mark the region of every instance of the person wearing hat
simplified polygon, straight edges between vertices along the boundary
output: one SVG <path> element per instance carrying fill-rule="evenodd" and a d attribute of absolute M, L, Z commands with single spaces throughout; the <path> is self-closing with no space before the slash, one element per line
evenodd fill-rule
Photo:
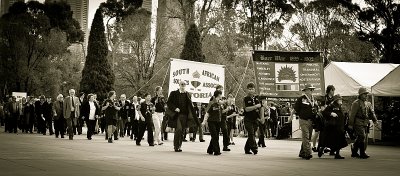
<path fill-rule="evenodd" d="M 310 140 L 311 135 L 313 127 L 312 124 L 318 110 L 318 107 L 316 102 L 312 94 L 312 93 L 315 88 L 315 87 L 310 84 L 306 84 L 304 89 L 302 91 L 305 93 L 300 97 L 298 98 L 295 104 L 294 108 L 296 112 L 300 119 L 299 121 L 302 134 L 302 144 L 299 156 L 300 157 L 304 159 L 308 160 L 312 158 Z"/>
<path fill-rule="evenodd" d="M 369 119 L 373 121 L 376 126 L 377 124 L 377 119 L 373 108 L 371 102 L 368 102 L 367 99 L 369 93 L 366 88 L 363 87 L 359 89 L 358 94 L 358 99 L 353 102 L 351 108 L 349 116 L 349 127 L 350 129 L 354 129 L 356 137 L 356 140 L 352 148 L 352 157 L 358 157 L 364 159 L 366 159 L 370 157 L 365 153 L 366 147 L 366 142 L 365 142 L 368 129 L 369 121 Z M 358 150 L 360 150 L 360 152 L 358 155 Z"/>
<path fill-rule="evenodd" d="M 342 104 L 342 97 L 338 94 L 333 97 L 333 100 L 322 112 L 324 119 L 324 131 L 321 135 L 321 139 L 325 140 L 320 140 L 319 147 L 318 156 L 321 157 L 323 153 L 324 147 L 328 147 L 333 151 L 335 152 L 335 159 L 345 159 L 340 154 L 341 149 L 347 146 L 347 142 L 345 136 L 345 127 L 346 119 L 343 111 L 341 106 Z"/>

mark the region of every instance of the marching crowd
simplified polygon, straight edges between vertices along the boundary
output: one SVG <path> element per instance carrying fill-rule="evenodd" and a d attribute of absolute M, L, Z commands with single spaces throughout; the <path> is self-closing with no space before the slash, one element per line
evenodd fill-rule
<path fill-rule="evenodd" d="M 55 134 L 56 138 L 67 136 L 71 141 L 76 134 L 81 135 L 85 122 L 87 127 L 87 139 L 91 140 L 93 135 L 101 132 L 106 133 L 105 138 L 110 143 L 119 138 L 126 136 L 135 141 L 136 145 L 141 145 L 146 129 L 148 146 L 163 145 L 163 141 L 168 139 L 167 126 L 174 129 L 174 136 L 173 143 L 175 152 L 182 152 L 182 143 L 189 133 L 190 140 L 194 142 L 198 134 L 200 142 L 206 142 L 203 138 L 203 126 L 207 125 L 211 136 L 211 140 L 206 151 L 212 155 L 221 155 L 219 140 L 220 132 L 223 138 L 222 151 L 230 151 L 229 146 L 234 145 L 233 134 L 237 127 L 236 120 L 239 116 L 244 116 L 244 126 L 247 132 L 247 140 L 243 150 L 247 154 L 258 154 L 258 147 L 266 147 L 265 137 L 276 136 L 278 110 L 275 103 L 269 102 L 264 98 L 256 95 L 255 86 L 252 82 L 247 85 L 247 95 L 244 99 L 244 109 L 239 109 L 235 104 L 235 99 L 230 93 L 225 99 L 222 92 L 222 86 L 217 86 L 215 91 L 208 104 L 197 103 L 191 102 L 191 95 L 185 90 L 186 84 L 182 80 L 179 84 L 179 89 L 171 92 L 167 100 L 163 95 L 161 86 L 156 87 L 154 97 L 147 92 L 142 99 L 134 96 L 128 100 L 126 94 L 121 94 L 119 100 L 115 91 L 109 91 L 107 99 L 100 103 L 97 99 L 96 94 L 89 94 L 81 93 L 76 97 L 74 89 L 70 89 L 67 98 L 60 93 L 54 103 L 50 97 L 40 96 L 38 101 L 32 97 L 22 98 L 20 102 L 16 102 L 16 97 L 12 97 L 5 103 L 0 103 L 0 119 L 5 125 L 5 132 L 18 133 L 18 128 L 24 133 L 33 133 L 35 125 L 38 133 L 46 135 L 48 130 L 50 135 Z M 312 94 L 315 87 L 306 83 L 302 96 L 297 99 L 293 106 L 289 102 L 282 110 L 291 117 L 294 113 L 299 119 L 302 136 L 302 142 L 299 157 L 308 160 L 312 158 L 312 151 L 317 152 L 320 158 L 329 149 L 331 154 L 337 159 L 345 159 L 340 154 L 340 150 L 348 145 L 346 138 L 346 133 L 353 137 L 355 141 L 351 148 L 352 156 L 364 159 L 370 157 L 365 153 L 369 119 L 377 123 L 375 114 L 370 102 L 367 101 L 368 91 L 364 88 L 360 88 L 358 99 L 354 101 L 348 114 L 342 108 L 342 97 L 338 94 L 334 94 L 335 88 L 331 84 L 327 88 L 326 96 L 318 101 Z M 256 134 L 259 138 L 256 143 Z M 318 146 L 315 145 L 318 138 Z M 313 128 L 315 132 L 312 137 Z M 312 148 L 310 142 L 314 143 Z"/>

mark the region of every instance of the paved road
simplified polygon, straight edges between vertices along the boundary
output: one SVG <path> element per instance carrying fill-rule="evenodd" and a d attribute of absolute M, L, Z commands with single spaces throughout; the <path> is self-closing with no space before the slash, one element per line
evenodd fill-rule
<path fill-rule="evenodd" d="M 161 146 L 149 147 L 144 140 L 141 146 L 136 146 L 134 142 L 127 138 L 123 138 L 111 144 L 104 140 L 104 135 L 94 136 L 92 141 L 87 140 L 85 135 L 75 136 L 73 141 L 66 139 L 57 139 L 53 136 L 45 136 L 37 134 L 5 134 L 3 126 L 0 130 L 0 176 L 49 176 L 64 175 L 73 176 L 77 175 L 88 176 L 94 175 L 98 176 L 135 175 L 205 175 L 209 176 L 220 175 L 293 175 L 297 176 L 306 175 L 320 175 L 324 176 L 333 175 L 341 176 L 346 175 L 380 175 L 384 176 L 399 175 L 400 167 L 400 148 L 396 147 L 376 146 L 369 145 L 368 152 L 372 157 L 366 160 L 350 158 L 349 148 L 344 149 L 342 153 L 346 160 L 336 160 L 329 156 L 324 156 L 320 158 L 314 158 L 308 161 L 297 157 L 301 141 L 277 140 L 267 140 L 267 148 L 261 148 L 258 155 L 244 155 L 243 148 L 246 138 L 235 138 L 236 145 L 229 147 L 233 150 L 218 156 L 209 155 L 205 152 L 211 137 L 206 136 L 206 143 L 188 142 L 183 143 L 183 153 L 174 153 L 172 140 L 167 141 Z M 172 133 L 169 139 L 173 139 Z"/>

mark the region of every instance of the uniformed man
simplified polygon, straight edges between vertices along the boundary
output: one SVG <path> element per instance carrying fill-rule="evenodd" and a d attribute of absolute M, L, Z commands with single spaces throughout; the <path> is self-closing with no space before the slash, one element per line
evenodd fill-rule
<path fill-rule="evenodd" d="M 302 91 L 305 93 L 300 97 L 298 98 L 295 104 L 294 108 L 296 112 L 297 115 L 299 116 L 300 120 L 299 122 L 302 134 L 302 144 L 299 156 L 300 157 L 304 159 L 308 160 L 312 158 L 310 140 L 313 127 L 312 128 L 313 120 L 316 115 L 318 108 L 316 101 L 313 96 L 312 93 L 315 88 L 314 86 L 310 84 L 306 84 L 304 89 Z"/>
<path fill-rule="evenodd" d="M 368 93 L 367 89 L 362 87 L 358 90 L 359 95 L 357 100 L 355 100 L 352 104 L 350 113 L 349 118 L 349 128 L 352 129 L 354 128 L 355 133 L 356 137 L 356 140 L 352 148 L 352 157 L 358 157 L 364 159 L 370 158 L 369 157 L 365 152 L 366 146 L 366 142 L 365 142 L 368 129 L 369 121 L 369 119 L 373 121 L 376 126 L 377 124 L 377 119 L 373 108 L 371 102 L 367 102 Z M 358 154 L 358 150 L 360 150 L 360 154 Z"/>
<path fill-rule="evenodd" d="M 261 102 L 258 97 L 257 95 L 256 97 L 255 87 L 254 83 L 249 83 L 247 86 L 247 90 L 248 94 L 244 99 L 245 108 L 244 117 L 244 121 L 245 129 L 247 130 L 248 134 L 248 138 L 245 145 L 244 150 L 245 150 L 245 154 L 252 154 L 256 155 L 258 152 L 258 148 L 256 144 L 255 137 L 255 131 L 256 133 L 258 127 L 258 123 L 257 122 L 260 117 L 259 111 L 260 111 L 261 106 Z"/>

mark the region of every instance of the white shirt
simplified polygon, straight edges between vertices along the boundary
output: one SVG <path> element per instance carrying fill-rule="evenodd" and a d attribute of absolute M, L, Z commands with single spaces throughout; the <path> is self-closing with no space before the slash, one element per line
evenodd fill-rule
<path fill-rule="evenodd" d="M 89 119 L 90 120 L 95 120 L 95 116 L 96 108 L 94 102 L 89 101 L 90 108 Z"/>

